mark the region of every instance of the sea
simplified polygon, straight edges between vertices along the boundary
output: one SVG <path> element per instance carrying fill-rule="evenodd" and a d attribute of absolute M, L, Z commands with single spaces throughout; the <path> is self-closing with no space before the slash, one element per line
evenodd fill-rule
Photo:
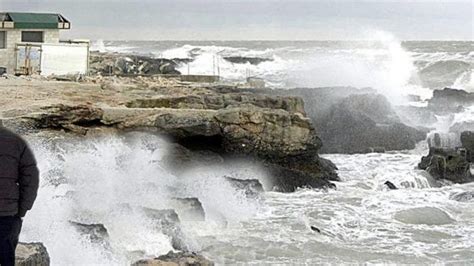
<path fill-rule="evenodd" d="M 265 186 L 265 175 L 258 169 L 243 162 L 226 162 L 220 165 L 188 169 L 178 179 L 162 162 L 169 145 L 157 136 L 141 133 L 131 138 L 113 137 L 75 141 L 59 141 L 49 138 L 30 138 L 42 175 L 40 192 L 34 208 L 25 219 L 21 241 L 45 243 L 53 265 L 128 265 L 138 258 L 155 257 L 173 250 L 171 238 L 148 217 L 130 206 L 164 209 L 170 209 L 169 201 L 175 197 L 194 197 L 200 200 L 206 215 L 205 221 L 181 221 L 182 238 L 190 250 L 202 254 L 220 265 L 403 264 L 437 264 L 474 265 L 474 200 L 461 202 L 452 199 L 453 194 L 474 191 L 474 184 L 456 184 L 442 187 L 432 186 L 426 173 L 416 168 L 420 158 L 428 153 L 427 141 L 420 141 L 415 149 L 382 153 L 356 154 L 322 154 L 337 165 L 341 181 L 335 182 L 337 189 L 321 190 L 301 189 L 293 193 L 278 193 Z M 434 90 L 449 87 L 474 92 L 474 41 L 400 41 L 387 33 L 372 41 L 116 41 L 98 40 L 93 42 L 92 50 L 154 56 L 158 58 L 180 59 L 193 58 L 192 62 L 180 64 L 177 69 L 184 74 L 220 75 L 225 83 L 244 83 L 249 76 L 263 79 L 268 87 L 282 89 L 301 87 L 310 88 L 348 86 L 359 88 L 371 87 L 387 97 L 394 106 L 408 104 L 424 106 Z M 452 124 L 461 121 L 474 121 L 474 106 L 461 113 L 442 116 L 430 127 L 439 132 L 447 132 Z M 107 241 L 101 242 L 78 232 L 69 221 L 104 225 L 108 231 Z M 225 176 L 243 179 L 260 179 L 266 192 L 251 196 L 226 181 Z M 230 56 L 256 57 L 270 59 L 257 65 L 231 63 L 224 58 Z M 388 180 L 400 189 L 390 191 L 384 184 Z M 407 101 L 406 94 L 419 96 L 417 103 Z"/>

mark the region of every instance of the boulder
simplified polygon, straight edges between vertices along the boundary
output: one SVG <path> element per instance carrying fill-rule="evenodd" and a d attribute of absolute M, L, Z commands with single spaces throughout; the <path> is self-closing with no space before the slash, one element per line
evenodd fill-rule
<path fill-rule="evenodd" d="M 471 163 L 474 163 L 474 131 L 465 131 L 461 133 L 460 139 L 462 146 L 466 151 L 466 160 Z"/>
<path fill-rule="evenodd" d="M 318 122 L 321 138 L 324 145 L 320 151 L 330 153 L 361 153 L 381 151 L 412 149 L 415 148 L 416 143 L 426 138 L 426 132 L 408 126 L 402 123 L 384 96 L 380 95 L 364 94 L 366 95 L 353 95 L 349 96 L 333 106 L 325 117 Z"/>
<path fill-rule="evenodd" d="M 17 247 L 16 252 L 15 265 L 20 266 L 50 266 L 50 258 L 47 251 L 46 247 L 41 243 L 19 243 Z"/>
<path fill-rule="evenodd" d="M 421 161 L 418 165 L 419 168 L 425 170 L 434 178 L 438 180 L 448 180 L 454 183 L 466 183 L 474 181 L 474 176 L 470 168 L 470 163 L 466 160 L 466 155 L 461 153 L 460 150 L 437 148 L 431 147 L 428 155 L 423 157 Z"/>
<path fill-rule="evenodd" d="M 154 266 L 211 266 L 215 264 L 203 256 L 194 253 L 184 252 L 175 253 L 170 251 L 168 254 L 157 257 L 159 258 L 150 259 L 146 259 L 140 260 L 132 264 L 132 266 L 147 266 L 145 265 Z"/>

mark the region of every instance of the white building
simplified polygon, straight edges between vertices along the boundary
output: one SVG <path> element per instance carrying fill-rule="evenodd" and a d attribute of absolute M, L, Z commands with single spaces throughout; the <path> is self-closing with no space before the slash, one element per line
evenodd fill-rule
<path fill-rule="evenodd" d="M 47 75 L 52 74 L 83 73 L 87 72 L 88 52 L 88 45 L 66 44 L 60 43 L 59 36 L 59 30 L 69 30 L 72 24 L 63 16 L 59 14 L 35 13 L 4 12 L 0 14 L 0 72 L 3 70 L 10 74 L 40 74 Z"/>

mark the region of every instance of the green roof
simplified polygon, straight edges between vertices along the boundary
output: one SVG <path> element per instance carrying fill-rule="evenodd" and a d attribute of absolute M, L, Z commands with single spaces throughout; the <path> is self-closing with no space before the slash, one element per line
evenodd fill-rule
<path fill-rule="evenodd" d="M 3 13 L 3 21 L 10 21 L 14 23 L 14 28 L 21 29 L 56 29 L 60 28 L 59 25 L 60 22 L 69 24 L 69 21 L 59 14 L 41 13 L 28 13 L 12 12 Z"/>

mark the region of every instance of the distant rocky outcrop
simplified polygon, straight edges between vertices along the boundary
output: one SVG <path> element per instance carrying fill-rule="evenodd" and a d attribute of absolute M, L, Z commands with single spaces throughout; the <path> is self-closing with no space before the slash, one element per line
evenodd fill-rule
<path fill-rule="evenodd" d="M 391 105 L 385 97 L 368 88 L 362 89 L 357 89 L 349 87 L 336 87 L 332 88 L 296 89 L 278 92 L 287 95 L 297 95 L 305 99 L 305 109 L 316 128 L 317 133 L 321 138 L 323 145 L 321 149 L 321 153 L 357 153 L 382 152 L 393 150 L 413 149 L 418 141 L 425 139 L 427 131 L 408 126 L 403 123 Z"/>
<path fill-rule="evenodd" d="M 433 112 L 442 114 L 447 113 L 453 113 L 463 111 L 467 107 L 474 105 L 474 93 L 469 93 L 463 90 L 449 88 L 445 88 L 442 90 L 435 90 L 433 93 L 433 97 L 429 100 L 428 104 L 428 108 Z"/>
<path fill-rule="evenodd" d="M 257 65 L 261 63 L 269 61 L 273 61 L 273 59 L 267 58 L 254 57 L 236 56 L 229 56 L 225 57 L 222 58 L 225 58 L 223 59 L 232 63 L 241 64 L 246 64 L 248 63 L 253 65 Z"/>
<path fill-rule="evenodd" d="M 20 243 L 17 247 L 16 252 L 15 265 L 20 266 L 50 266 L 50 258 L 46 248 L 43 244 L 39 243 Z"/>
<path fill-rule="evenodd" d="M 191 266 L 212 266 L 215 264 L 203 256 L 194 253 L 184 252 L 175 253 L 170 251 L 168 254 L 160 256 L 156 258 L 152 259 L 146 259 L 140 260 L 132 264 L 132 266 Z"/>
<path fill-rule="evenodd" d="M 473 159 L 474 149 L 474 132 L 462 132 L 461 137 L 462 147 L 454 148 L 449 148 L 439 147 L 438 141 L 434 140 L 434 145 L 430 147 L 429 154 L 423 157 L 418 166 L 419 168 L 427 171 L 431 176 L 437 180 L 447 180 L 454 183 L 466 183 L 474 181 L 474 163 Z"/>
<path fill-rule="evenodd" d="M 36 128 L 60 129 L 85 135 L 92 129 L 109 129 L 119 131 L 130 131 L 143 130 L 165 135 L 186 149 L 194 151 L 210 151 L 219 155 L 244 157 L 258 159 L 273 173 L 279 173 L 275 169 L 283 168 L 288 174 L 285 179 L 274 177 L 274 187 L 279 187 L 281 191 L 292 191 L 299 187 L 325 187 L 332 186 L 329 181 L 338 179 L 335 166 L 320 158 L 317 154 L 322 144 L 305 112 L 303 100 L 297 97 L 283 96 L 272 96 L 266 90 L 255 91 L 216 86 L 197 89 L 190 88 L 176 89 L 173 95 L 168 93 L 161 95 L 154 90 L 154 97 L 130 97 L 125 106 L 109 107 L 102 107 L 92 104 L 81 104 L 71 105 L 59 104 L 42 107 L 40 111 L 24 116 L 34 123 Z M 145 95 L 150 94 L 145 88 L 140 92 Z M 298 182 L 292 181 L 292 176 L 298 177 Z"/>
<path fill-rule="evenodd" d="M 191 61 L 193 59 L 175 59 L 155 58 L 147 56 L 130 55 L 114 53 L 98 53 L 92 52 L 90 59 L 90 70 L 91 74 L 112 75 L 143 75 L 166 74 L 178 75 L 182 73 L 175 69 L 181 64 Z"/>
<path fill-rule="evenodd" d="M 318 123 L 322 140 L 324 144 L 322 151 L 332 153 L 357 153 L 392 150 L 414 149 L 417 142 L 425 139 L 427 133 L 408 126 L 402 123 L 386 98 L 381 95 L 366 94 L 364 95 L 352 95 L 347 97 L 331 108 L 329 114 Z"/>

